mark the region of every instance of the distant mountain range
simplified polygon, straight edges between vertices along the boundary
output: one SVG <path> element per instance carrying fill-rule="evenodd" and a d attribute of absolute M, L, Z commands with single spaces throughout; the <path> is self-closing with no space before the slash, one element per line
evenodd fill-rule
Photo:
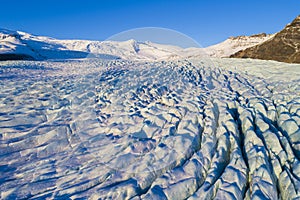
<path fill-rule="evenodd" d="M 163 60 L 185 58 L 209 56 L 216 57 L 227 57 L 240 50 L 257 44 L 269 39 L 271 35 L 262 34 L 248 37 L 246 36 L 235 37 L 230 38 L 219 44 L 204 48 L 188 48 L 184 49 L 176 46 L 158 44 L 150 42 L 139 42 L 134 40 L 130 40 L 121 42 L 113 41 L 101 41 L 79 40 L 61 40 L 40 36 L 36 36 L 26 33 L 18 31 L 11 31 L 3 29 L 0 29 L 0 60 L 36 60 L 59 59 L 81 58 L 92 57 L 98 57 L 111 59 L 115 59 L 119 58 L 133 60 Z"/>
<path fill-rule="evenodd" d="M 61 59 L 70 59 L 92 57 L 98 57 L 106 59 L 146 60 L 163 60 L 205 57 L 223 57 L 252 58 L 274 60 L 286 62 L 300 62 L 299 50 L 300 46 L 300 15 L 292 23 L 288 25 L 281 31 L 275 34 L 267 34 L 263 33 L 250 36 L 245 36 L 231 37 L 221 43 L 204 48 L 182 48 L 175 46 L 152 43 L 153 42 L 140 42 L 133 40 L 119 42 L 115 41 L 101 41 L 79 40 L 60 40 L 48 37 L 40 36 L 36 36 L 23 32 L 0 29 L 0 60 L 38 60 Z"/>

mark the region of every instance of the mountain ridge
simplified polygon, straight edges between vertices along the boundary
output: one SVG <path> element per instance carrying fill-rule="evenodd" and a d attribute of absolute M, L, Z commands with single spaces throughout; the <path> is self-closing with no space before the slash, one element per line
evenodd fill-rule
<path fill-rule="evenodd" d="M 250 58 L 266 60 L 273 60 L 282 62 L 293 63 L 300 63 L 300 14 L 290 23 L 285 26 L 282 30 L 275 34 L 273 38 L 255 46 L 241 50 L 231 55 L 230 57 L 235 58 Z"/>
<path fill-rule="evenodd" d="M 160 60 L 181 59 L 199 57 L 227 57 L 241 50 L 257 45 L 266 41 L 273 37 L 275 35 L 263 33 L 247 36 L 241 36 L 231 37 L 220 43 L 204 48 L 183 48 L 175 46 L 155 43 L 147 41 L 145 42 L 139 42 L 134 40 L 122 41 L 119 42 L 115 41 L 78 40 L 61 40 L 49 37 L 41 36 L 37 36 L 20 31 L 12 31 L 5 29 L 0 29 L 0 60 L 8 60 L 12 59 L 23 60 L 37 60 L 60 59 L 68 59 L 94 57 L 98 57 L 106 59 L 144 60 Z"/>

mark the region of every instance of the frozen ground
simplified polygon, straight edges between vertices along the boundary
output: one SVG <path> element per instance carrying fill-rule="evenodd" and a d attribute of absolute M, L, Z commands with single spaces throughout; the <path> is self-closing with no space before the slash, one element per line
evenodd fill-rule
<path fill-rule="evenodd" d="M 300 193 L 300 66 L 269 61 L 242 60 L 236 59 L 214 59 L 206 60 L 155 62 L 107 61 L 94 60 L 39 62 L 22 61 L 18 62 L 0 62 L 0 199 L 145 199 L 300 199 Z"/>

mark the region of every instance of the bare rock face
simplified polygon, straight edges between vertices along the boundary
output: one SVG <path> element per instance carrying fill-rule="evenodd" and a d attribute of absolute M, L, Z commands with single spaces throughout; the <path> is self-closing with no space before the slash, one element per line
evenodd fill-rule
<path fill-rule="evenodd" d="M 234 58 L 250 58 L 268 60 L 274 60 L 283 62 L 294 63 L 300 63 L 300 14 L 294 21 L 286 26 L 283 30 L 279 32 L 272 38 L 266 41 L 261 44 L 240 51 L 230 56 Z"/>

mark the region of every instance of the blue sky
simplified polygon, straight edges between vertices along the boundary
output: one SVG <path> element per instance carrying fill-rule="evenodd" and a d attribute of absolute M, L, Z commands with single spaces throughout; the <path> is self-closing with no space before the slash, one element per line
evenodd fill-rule
<path fill-rule="evenodd" d="M 183 33 L 194 39 L 203 46 L 214 44 L 224 40 L 230 36 L 247 35 L 259 33 L 263 32 L 272 33 L 279 31 L 288 23 L 300 14 L 300 0 L 254 0 L 250 1 L 246 0 L 157 0 L 89 0 L 80 1 L 74 0 L 30 0 L 10 1 L 6 1 L 1 1 L 0 22 L 0 27 L 15 30 L 20 30 L 38 35 L 42 35 L 49 36 L 61 39 L 83 39 L 104 40 L 117 33 L 135 28 L 146 27 L 161 27 L 175 30 Z"/>

